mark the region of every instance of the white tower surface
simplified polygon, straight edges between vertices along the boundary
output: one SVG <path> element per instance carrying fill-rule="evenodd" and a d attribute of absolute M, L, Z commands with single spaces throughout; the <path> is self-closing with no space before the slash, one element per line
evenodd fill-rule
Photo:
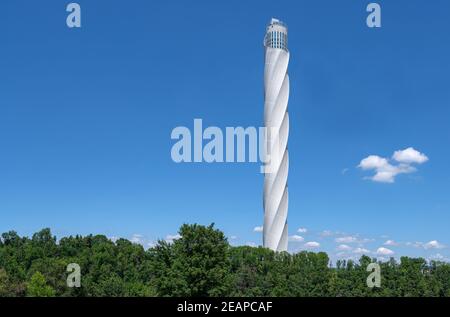
<path fill-rule="evenodd" d="M 265 51 L 264 92 L 264 122 L 267 132 L 265 144 L 267 155 L 265 165 L 263 206 L 264 207 L 263 246 L 276 251 L 287 251 L 288 241 L 288 227 L 287 223 L 288 203 L 288 189 L 287 185 L 289 161 L 287 145 L 289 130 L 289 117 L 287 109 L 289 94 L 289 78 L 287 72 L 290 54 L 287 47 L 288 41 L 286 25 L 280 21 L 273 18 L 267 27 L 264 41 Z"/>

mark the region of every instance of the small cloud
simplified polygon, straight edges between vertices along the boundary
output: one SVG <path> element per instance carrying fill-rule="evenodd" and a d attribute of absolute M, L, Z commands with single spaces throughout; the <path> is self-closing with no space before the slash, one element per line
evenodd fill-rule
<path fill-rule="evenodd" d="M 345 244 L 343 244 L 339 245 L 336 249 L 336 250 L 341 251 L 348 251 L 352 250 L 352 247 L 349 246 Z"/>
<path fill-rule="evenodd" d="M 429 241 L 429 242 L 424 244 L 423 247 L 426 249 L 440 249 L 445 248 L 445 246 L 437 241 L 438 240 L 432 240 L 434 241 Z"/>
<path fill-rule="evenodd" d="M 347 252 L 338 252 L 337 254 L 336 252 L 336 257 L 344 259 L 349 260 L 357 261 L 358 260 L 357 256 L 351 254 Z"/>
<path fill-rule="evenodd" d="M 400 244 L 398 243 L 393 240 L 388 240 L 382 245 L 389 246 L 397 246 Z"/>
<path fill-rule="evenodd" d="M 362 160 L 358 166 L 359 167 L 364 170 L 368 170 L 381 168 L 384 167 L 389 164 L 387 159 L 381 157 L 376 155 L 370 155 Z"/>
<path fill-rule="evenodd" d="M 232 235 L 231 237 L 230 235 L 230 240 L 236 240 L 238 237 L 234 235 Z"/>
<path fill-rule="evenodd" d="M 143 236 L 140 234 L 133 234 L 130 240 L 132 242 L 138 244 L 142 244 L 143 242 Z"/>
<path fill-rule="evenodd" d="M 320 247 L 320 243 L 313 241 L 309 242 L 308 242 L 304 244 L 305 249 L 306 248 L 310 248 L 311 249 Z"/>
<path fill-rule="evenodd" d="M 361 248 L 364 244 L 375 241 L 374 240 L 374 239 L 360 237 L 360 235 L 359 234 L 355 234 L 339 233 L 338 236 L 334 240 L 336 243 L 341 244 L 358 244 Z"/>
<path fill-rule="evenodd" d="M 341 174 L 344 175 L 349 171 L 349 168 L 344 168 L 343 170 L 342 168 Z"/>
<path fill-rule="evenodd" d="M 393 255 L 394 253 L 395 252 L 387 248 L 381 247 L 379 248 L 378 248 L 376 252 L 378 255 L 385 256 Z"/>
<path fill-rule="evenodd" d="M 358 254 L 369 254 L 370 252 L 370 251 L 364 248 L 361 248 L 360 247 L 356 248 L 354 251 L 353 249 L 353 253 Z"/>
<path fill-rule="evenodd" d="M 328 237 L 333 235 L 333 232 L 329 230 L 325 230 L 321 232 L 320 235 L 320 236 L 324 237 Z"/>
<path fill-rule="evenodd" d="M 421 242 L 406 242 L 406 245 L 409 246 L 417 248 L 421 248 L 423 247 L 423 243 Z"/>
<path fill-rule="evenodd" d="M 256 232 L 263 232 L 263 226 L 258 226 L 254 227 L 253 231 Z"/>
<path fill-rule="evenodd" d="M 167 235 L 165 239 L 166 242 L 168 243 L 172 243 L 176 240 L 181 238 L 181 235 L 179 234 L 175 234 L 177 235 Z"/>
<path fill-rule="evenodd" d="M 138 244 L 144 247 L 144 249 L 150 248 L 155 246 L 155 243 L 152 241 L 147 238 L 149 237 L 143 236 L 145 235 L 134 233 L 129 240 L 131 242 L 135 244 Z"/>
<path fill-rule="evenodd" d="M 377 260 L 381 262 L 387 262 L 389 259 L 385 257 L 381 256 L 377 257 Z"/>
<path fill-rule="evenodd" d="M 305 239 L 301 236 L 297 235 L 293 235 L 289 237 L 289 241 L 298 242 L 303 242 L 304 240 Z"/>
<path fill-rule="evenodd" d="M 358 166 L 361 170 L 375 170 L 375 175 L 368 178 L 375 182 L 390 183 L 394 183 L 396 175 L 413 173 L 418 170 L 410 164 L 421 164 L 429 160 L 428 159 L 425 154 L 421 153 L 410 147 L 404 150 L 395 151 L 392 158 L 397 164 L 395 165 L 391 163 L 389 159 L 381 157 L 377 155 L 371 155 L 363 159 Z"/>
<path fill-rule="evenodd" d="M 296 231 L 299 233 L 303 233 L 303 234 L 307 233 L 308 229 L 307 231 L 307 228 L 300 228 Z"/>
<path fill-rule="evenodd" d="M 246 246 L 255 247 L 257 246 L 256 243 L 252 242 L 246 242 Z"/>
<path fill-rule="evenodd" d="M 373 242 L 376 240 L 372 238 L 361 238 L 363 239 L 359 239 L 358 242 L 360 244 L 364 244 L 366 243 Z"/>
<path fill-rule="evenodd" d="M 401 163 L 411 164 L 412 163 L 421 164 L 426 162 L 429 160 L 427 156 L 411 147 L 408 148 L 404 150 L 395 151 L 393 157 L 394 160 Z"/>
<path fill-rule="evenodd" d="M 340 243 L 353 243 L 357 242 L 357 238 L 352 236 L 345 236 L 343 237 L 339 237 L 335 239 L 335 242 Z"/>
<path fill-rule="evenodd" d="M 445 262 L 450 262 L 450 259 L 446 257 L 439 253 L 436 254 L 431 256 L 430 256 L 428 260 L 431 260 Z"/>
<path fill-rule="evenodd" d="M 109 237 L 110 240 L 115 243 L 118 239 L 119 241 L 119 238 L 115 236 L 113 236 Z"/>
<path fill-rule="evenodd" d="M 420 242 L 407 242 L 406 245 L 409 246 L 417 248 L 422 248 L 427 250 L 430 249 L 440 249 L 445 248 L 445 245 L 442 244 L 436 240 L 433 240 L 426 243 Z"/>

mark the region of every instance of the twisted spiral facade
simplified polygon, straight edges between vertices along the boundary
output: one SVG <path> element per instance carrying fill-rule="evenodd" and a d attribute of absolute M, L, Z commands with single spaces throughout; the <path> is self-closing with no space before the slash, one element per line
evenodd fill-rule
<path fill-rule="evenodd" d="M 276 251 L 287 251 L 288 241 L 288 226 L 287 222 L 288 204 L 288 188 L 287 184 L 289 160 L 287 146 L 289 130 L 289 117 L 287 109 L 289 94 L 289 77 L 287 73 L 290 53 L 287 48 L 287 28 L 280 20 L 273 19 L 267 28 L 264 42 L 265 50 L 264 91 L 264 122 L 267 132 L 265 144 L 267 154 L 264 175 L 264 195 L 263 199 L 264 211 L 263 242 L 264 246 Z"/>

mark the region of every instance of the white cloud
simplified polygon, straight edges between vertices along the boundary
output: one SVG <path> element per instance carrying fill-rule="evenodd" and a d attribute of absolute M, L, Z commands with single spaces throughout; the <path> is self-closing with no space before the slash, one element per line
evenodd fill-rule
<path fill-rule="evenodd" d="M 320 243 L 313 241 L 309 242 L 308 242 L 304 244 L 304 247 L 307 248 L 311 248 L 311 249 L 320 247 Z"/>
<path fill-rule="evenodd" d="M 364 170 L 369 170 L 373 169 L 376 171 L 375 175 L 368 178 L 376 182 L 393 183 L 397 175 L 405 173 L 413 173 L 416 169 L 406 164 L 400 164 L 396 166 L 389 163 L 387 159 L 375 155 L 371 155 L 361 161 L 358 167 Z"/>
<path fill-rule="evenodd" d="M 256 247 L 257 246 L 256 243 L 252 242 L 246 242 L 246 245 L 252 247 Z"/>
<path fill-rule="evenodd" d="M 167 235 L 165 239 L 165 241 L 169 243 L 173 243 L 175 239 L 176 240 L 181 238 L 181 235 L 177 234 L 175 235 Z"/>
<path fill-rule="evenodd" d="M 389 164 L 387 159 L 381 157 L 376 155 L 371 155 L 361 160 L 361 161 L 359 165 L 360 168 L 364 170 L 376 169 L 384 167 Z"/>
<path fill-rule="evenodd" d="M 405 165 L 393 166 L 389 164 L 383 168 L 378 170 L 377 171 L 376 173 L 371 179 L 376 182 L 387 183 L 394 183 L 395 181 L 395 177 L 400 174 L 406 174 L 415 172 L 417 170 L 413 167 Z"/>
<path fill-rule="evenodd" d="M 234 235 L 232 235 L 231 237 L 230 235 L 230 240 L 236 240 L 238 237 Z"/>
<path fill-rule="evenodd" d="M 356 248 L 354 251 L 353 249 L 353 253 L 360 254 L 369 254 L 370 252 L 370 251 L 364 248 L 361 248 L 360 247 Z"/>
<path fill-rule="evenodd" d="M 364 238 L 362 237 L 358 234 L 338 233 L 339 236 L 334 239 L 335 242 L 339 244 L 356 244 L 361 247 L 365 244 L 374 241 L 374 239 L 368 238 Z"/>
<path fill-rule="evenodd" d="M 115 243 L 118 239 L 119 241 L 119 238 L 115 236 L 113 236 L 109 237 L 110 240 Z"/>
<path fill-rule="evenodd" d="M 298 242 L 303 242 L 304 240 L 305 239 L 301 236 L 297 235 L 293 235 L 289 237 L 289 241 Z"/>
<path fill-rule="evenodd" d="M 320 235 L 320 236 L 324 237 L 328 237 L 333 235 L 333 232 L 329 230 L 325 230 L 321 232 Z"/>
<path fill-rule="evenodd" d="M 379 255 L 384 256 L 393 255 L 394 253 L 395 252 L 387 248 L 381 247 L 377 249 L 376 253 Z"/>
<path fill-rule="evenodd" d="M 357 238 L 353 236 L 345 236 L 343 237 L 339 237 L 335 239 L 335 242 L 340 243 L 353 243 L 357 242 Z"/>
<path fill-rule="evenodd" d="M 142 245 L 144 248 L 145 249 L 150 248 L 155 246 L 155 243 L 143 235 L 141 234 L 136 234 L 138 233 L 134 234 L 133 234 L 129 240 L 133 243 Z"/>
<path fill-rule="evenodd" d="M 308 229 L 307 231 L 307 228 L 300 228 L 296 231 L 299 233 L 307 233 Z"/>
<path fill-rule="evenodd" d="M 353 250 L 351 249 L 353 248 L 348 245 L 344 244 L 341 244 L 335 248 L 339 251 L 348 251 Z"/>
<path fill-rule="evenodd" d="M 436 240 L 432 240 L 434 241 L 430 241 L 424 244 L 423 247 L 426 249 L 441 249 L 445 247 L 444 245 L 440 243 Z"/>
<path fill-rule="evenodd" d="M 358 242 L 360 244 L 361 244 L 372 242 L 376 240 L 372 238 L 361 238 L 363 239 L 359 239 Z"/>
<path fill-rule="evenodd" d="M 421 248 L 423 247 L 423 243 L 421 242 L 407 242 L 406 245 L 409 246 L 417 248 Z"/>
<path fill-rule="evenodd" d="M 420 164 L 424 163 L 429 160 L 427 156 L 411 147 L 408 148 L 404 150 L 395 151 L 393 157 L 393 159 L 397 161 L 397 162 L 409 164 L 414 163 Z"/>
<path fill-rule="evenodd" d="M 436 240 L 433 240 L 426 243 L 420 242 L 407 242 L 406 244 L 407 246 L 411 246 L 417 248 L 422 248 L 427 250 L 430 249 L 440 249 L 445 248 L 445 245 L 442 244 Z"/>
<path fill-rule="evenodd" d="M 130 240 L 130 241 L 134 243 L 141 244 L 143 243 L 143 236 L 140 234 L 133 234 Z"/>
<path fill-rule="evenodd" d="M 431 260 L 439 261 L 444 262 L 450 262 L 450 259 L 446 257 L 439 253 L 436 254 L 431 256 L 430 256 L 428 260 L 430 261 Z"/>
<path fill-rule="evenodd" d="M 252 230 L 255 232 L 263 232 L 263 226 L 257 226 Z"/>
<path fill-rule="evenodd" d="M 389 246 L 397 246 L 400 244 L 398 243 L 393 240 L 388 240 L 382 245 Z"/>
<path fill-rule="evenodd" d="M 412 173 L 418 170 L 414 167 L 410 165 L 414 163 L 421 164 L 427 161 L 429 159 L 424 154 L 417 151 L 412 148 L 407 149 L 394 152 L 393 158 L 398 164 L 394 165 L 390 163 L 388 159 L 375 155 L 371 155 L 363 159 L 358 166 L 363 170 L 374 170 L 376 174 L 368 178 L 375 182 L 390 183 L 395 183 L 395 177 L 400 174 L 405 174 Z"/>
<path fill-rule="evenodd" d="M 343 251 L 344 252 L 340 252 L 336 253 L 336 257 L 340 258 L 344 258 L 348 260 L 358 261 L 357 256 L 351 254 L 347 252 Z"/>

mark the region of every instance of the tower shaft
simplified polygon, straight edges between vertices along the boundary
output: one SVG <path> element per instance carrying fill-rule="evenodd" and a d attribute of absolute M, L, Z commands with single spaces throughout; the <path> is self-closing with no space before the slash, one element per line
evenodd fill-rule
<path fill-rule="evenodd" d="M 263 202 L 264 210 L 263 245 L 275 251 L 287 251 L 288 237 L 287 215 L 288 211 L 288 188 L 287 184 L 289 160 L 287 145 L 289 130 L 289 117 L 287 109 L 289 94 L 289 77 L 287 73 L 290 54 L 287 48 L 287 27 L 280 21 L 273 19 L 268 26 L 264 42 L 265 50 L 264 91 L 264 122 L 266 129 L 266 153 Z"/>

